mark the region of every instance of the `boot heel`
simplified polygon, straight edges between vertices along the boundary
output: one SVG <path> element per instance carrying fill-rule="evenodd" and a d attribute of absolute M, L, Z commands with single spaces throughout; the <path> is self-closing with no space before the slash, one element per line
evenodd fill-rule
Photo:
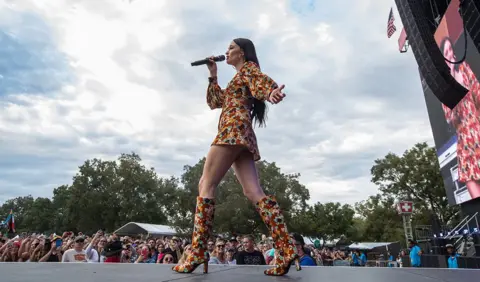
<path fill-rule="evenodd" d="M 206 274 L 208 273 L 208 260 L 204 261 L 203 265 L 204 271 L 203 273 Z"/>
<path fill-rule="evenodd" d="M 298 257 L 295 259 L 295 263 L 296 269 L 297 271 L 301 271 L 302 269 L 300 264 L 300 260 Z"/>

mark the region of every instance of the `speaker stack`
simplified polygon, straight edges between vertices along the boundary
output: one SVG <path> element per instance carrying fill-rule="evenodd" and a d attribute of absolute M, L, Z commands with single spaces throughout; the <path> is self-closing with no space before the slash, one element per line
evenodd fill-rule
<path fill-rule="evenodd" d="M 459 103 L 468 92 L 468 90 L 458 83 L 450 74 L 450 70 L 445 61 L 444 57 L 435 41 L 434 36 L 423 8 L 422 0 L 395 0 L 399 13 L 406 31 L 411 49 L 419 66 L 420 72 L 426 83 L 440 102 L 452 109 Z M 469 5 L 478 6 L 477 2 Z M 468 0 L 471 2 L 476 2 L 479 0 Z"/>
<path fill-rule="evenodd" d="M 480 233 L 474 233 L 476 234 L 472 234 L 473 243 L 474 243 L 475 252 L 475 256 L 480 257 Z"/>

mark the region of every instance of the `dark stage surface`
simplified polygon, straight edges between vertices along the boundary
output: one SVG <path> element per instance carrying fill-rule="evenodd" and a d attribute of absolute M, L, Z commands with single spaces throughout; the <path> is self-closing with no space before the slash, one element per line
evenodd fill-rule
<path fill-rule="evenodd" d="M 65 281 L 77 282 L 86 281 L 90 282 L 129 281 L 153 281 L 157 282 L 168 281 L 199 281 L 232 282 L 242 281 L 253 282 L 284 281 L 323 281 L 348 282 L 352 281 L 363 282 L 385 281 L 392 282 L 428 282 L 438 281 L 457 282 L 469 282 L 478 281 L 480 270 L 468 270 L 460 269 L 456 270 L 440 269 L 385 268 L 331 267 L 305 267 L 298 273 L 293 266 L 288 275 L 281 277 L 269 277 L 262 274 L 265 267 L 249 266 L 221 266 L 209 265 L 209 274 L 203 274 L 200 266 L 193 274 L 179 274 L 171 272 L 171 265 L 141 264 L 98 264 L 54 263 L 0 263 L 0 282 L 32 282 Z"/>

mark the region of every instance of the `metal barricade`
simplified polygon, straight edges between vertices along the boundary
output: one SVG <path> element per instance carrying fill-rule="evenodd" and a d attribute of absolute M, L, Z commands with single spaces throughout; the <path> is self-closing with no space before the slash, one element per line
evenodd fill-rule
<path fill-rule="evenodd" d="M 400 267 L 399 263 L 396 261 L 378 260 L 367 260 L 366 267 Z"/>

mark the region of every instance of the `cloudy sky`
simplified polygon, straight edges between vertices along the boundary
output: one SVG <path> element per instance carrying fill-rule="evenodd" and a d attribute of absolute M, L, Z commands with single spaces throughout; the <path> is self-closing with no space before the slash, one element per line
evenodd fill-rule
<path fill-rule="evenodd" d="M 275 161 L 285 172 L 301 172 L 301 181 L 310 189 L 312 201 L 353 203 L 377 192 L 370 182 L 370 169 L 374 160 L 392 151 L 400 153 L 417 142 L 430 141 L 432 137 L 415 61 L 411 52 L 399 54 L 397 44 L 401 23 L 396 13 L 398 32 L 389 40 L 386 35 L 388 12 L 394 1 L 359 0 L 316 1 L 312 0 L 199 0 L 191 1 L 143 0 L 0 0 L 0 202 L 20 195 L 51 196 L 53 187 L 69 183 L 84 160 L 95 157 L 114 159 L 120 154 L 135 151 L 162 176 L 180 175 L 185 164 L 194 164 L 205 155 L 215 135 L 219 111 L 210 111 L 205 102 L 208 72 L 206 67 L 191 67 L 190 62 L 214 54 L 223 54 L 234 37 L 249 37 L 255 42 L 262 70 L 286 87 L 287 97 L 284 103 L 270 107 L 268 126 L 257 131 L 262 157 L 268 161 Z M 232 67 L 219 64 L 219 81 L 224 86 L 234 74 Z"/>

